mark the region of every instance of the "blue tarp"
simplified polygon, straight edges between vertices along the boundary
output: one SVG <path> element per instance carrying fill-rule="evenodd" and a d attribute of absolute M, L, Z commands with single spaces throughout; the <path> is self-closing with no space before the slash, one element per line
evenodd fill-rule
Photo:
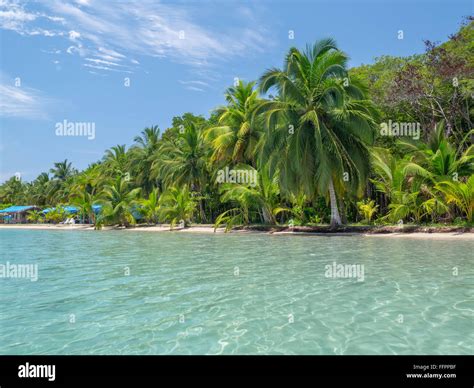
<path fill-rule="evenodd" d="M 0 209 L 0 213 L 16 213 L 25 211 L 30 209 L 34 209 L 36 207 L 34 206 L 12 206 L 1 210 Z"/>
<path fill-rule="evenodd" d="M 66 213 L 70 213 L 74 214 L 78 212 L 78 210 L 76 207 L 72 206 L 65 206 L 63 208 Z M 57 208 L 47 208 L 42 211 L 43 214 L 46 214 L 50 212 L 55 210 Z"/>
<path fill-rule="evenodd" d="M 78 208 L 74 206 L 66 206 L 63 208 L 66 213 L 74 214 L 78 213 Z M 94 205 L 92 206 L 94 213 L 98 214 L 97 213 L 101 211 L 102 206 L 100 205 Z M 41 211 L 45 214 L 49 213 L 51 211 L 55 210 L 55 208 L 48 208 Z"/>

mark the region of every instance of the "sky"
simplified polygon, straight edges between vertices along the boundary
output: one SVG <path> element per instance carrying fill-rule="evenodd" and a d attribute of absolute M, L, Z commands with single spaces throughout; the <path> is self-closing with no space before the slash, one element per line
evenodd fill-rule
<path fill-rule="evenodd" d="M 350 58 L 349 67 L 373 63 L 375 57 L 383 55 L 407 56 L 424 51 L 423 40 L 444 41 L 458 29 L 464 17 L 474 14 L 472 0 L 365 0 L 316 1 L 266 0 L 174 1 L 50 0 L 24 1 L 0 0 L 0 183 L 19 172 L 23 181 L 32 180 L 43 171 L 47 172 L 55 162 L 67 159 L 79 170 L 102 158 L 106 149 L 118 144 L 132 145 L 134 136 L 146 127 L 158 125 L 163 132 L 170 125 L 172 118 L 187 112 L 208 116 L 214 108 L 224 103 L 224 92 L 237 78 L 247 81 L 256 80 L 269 67 L 281 67 L 285 53 L 293 46 L 301 48 L 323 37 L 333 37 Z M 64 121 L 69 125 L 88 124 L 95 131 L 87 136 L 57 136 Z"/>

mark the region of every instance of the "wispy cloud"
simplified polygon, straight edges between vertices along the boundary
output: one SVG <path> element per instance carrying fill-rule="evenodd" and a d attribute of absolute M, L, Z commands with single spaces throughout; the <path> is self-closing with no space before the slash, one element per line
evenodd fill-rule
<path fill-rule="evenodd" d="M 179 83 L 183 85 L 185 89 L 192 91 L 200 92 L 204 92 L 205 88 L 209 88 L 209 83 L 199 80 L 187 80 L 189 81 L 178 80 Z"/>
<path fill-rule="evenodd" d="M 0 0 L 2 27 L 19 33 L 32 35 L 38 28 L 35 24 L 39 19 L 43 19 L 51 25 L 48 31 L 55 36 L 61 35 L 71 43 L 66 53 L 86 58 L 106 61 L 110 63 L 97 65 L 108 71 L 121 71 L 111 63 L 126 65 L 132 68 L 139 67 L 139 61 L 128 56 L 148 56 L 160 58 L 167 58 L 175 62 L 201 68 L 210 66 L 214 63 L 238 56 L 248 55 L 252 52 L 261 52 L 268 43 L 265 30 L 257 25 L 253 17 L 239 19 L 240 27 L 228 27 L 212 28 L 204 21 L 199 19 L 200 3 L 182 3 L 172 4 L 146 0 L 133 2 L 129 1 L 114 2 L 85 0 L 69 2 L 57 0 L 42 0 L 38 3 L 44 12 L 32 11 L 22 3 Z M 245 8 L 245 13 L 251 16 L 251 9 Z M 41 35 L 47 36 L 48 32 L 44 30 Z"/>
<path fill-rule="evenodd" d="M 197 85 L 204 86 L 208 86 L 210 85 L 206 82 L 198 80 L 193 80 L 187 81 L 179 80 L 179 84 L 180 83 L 184 85 Z"/>
<path fill-rule="evenodd" d="M 46 15 L 45 13 L 34 11 L 35 12 L 26 10 L 24 4 L 17 0 L 0 0 L 0 28 L 6 30 L 11 30 L 23 35 L 31 35 L 29 36 L 41 35 L 49 37 L 65 35 L 63 31 L 54 30 L 42 28 L 34 24 L 41 22 L 62 23 L 63 19 L 60 17 Z"/>
<path fill-rule="evenodd" d="M 51 100 L 41 92 L 35 89 L 17 86 L 16 87 L 13 81 L 4 76 L 0 76 L 0 116 L 5 117 L 13 117 L 33 119 L 43 119 L 47 118 L 46 109 Z"/>

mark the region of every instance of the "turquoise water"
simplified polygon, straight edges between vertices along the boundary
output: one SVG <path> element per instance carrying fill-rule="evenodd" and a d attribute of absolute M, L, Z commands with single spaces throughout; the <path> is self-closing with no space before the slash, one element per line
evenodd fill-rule
<path fill-rule="evenodd" d="M 472 263 L 473 241 L 442 241 L 377 237 L 345 236 L 338 237 L 243 234 L 214 235 L 210 234 L 70 231 L 0 230 L 1 263 L 38 264 L 39 280 L 0 278 L 0 354 L 472 354 L 474 341 L 474 267 Z M 353 278 L 327 278 L 325 265 L 334 263 L 364 265 L 364 281 Z M 457 267 L 459 275 L 453 276 L 453 267 Z"/>

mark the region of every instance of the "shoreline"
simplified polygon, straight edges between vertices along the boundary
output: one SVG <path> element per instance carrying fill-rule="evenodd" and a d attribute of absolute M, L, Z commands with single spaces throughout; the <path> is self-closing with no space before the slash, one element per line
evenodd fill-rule
<path fill-rule="evenodd" d="M 330 230 L 328 226 L 312 227 L 296 227 L 291 230 L 286 227 L 276 226 L 272 227 L 258 226 L 250 226 L 231 230 L 226 233 L 236 234 L 258 234 L 281 235 L 316 236 L 352 236 L 375 237 L 410 238 L 437 239 L 464 239 L 474 240 L 474 232 L 473 228 L 463 227 L 425 227 L 408 225 L 402 228 L 395 226 L 373 227 L 357 226 L 352 226 L 345 227 L 335 230 Z M 109 226 L 104 226 L 101 231 L 149 232 L 171 232 L 186 233 L 225 234 L 225 228 L 218 228 L 215 232 L 213 225 L 196 225 L 185 228 L 181 228 L 177 227 L 170 229 L 169 225 L 156 225 L 152 226 L 142 225 L 129 228 Z M 81 231 L 94 231 L 94 227 L 86 224 L 65 225 L 61 224 L 0 224 L 0 230 L 5 229 L 30 230 Z"/>

